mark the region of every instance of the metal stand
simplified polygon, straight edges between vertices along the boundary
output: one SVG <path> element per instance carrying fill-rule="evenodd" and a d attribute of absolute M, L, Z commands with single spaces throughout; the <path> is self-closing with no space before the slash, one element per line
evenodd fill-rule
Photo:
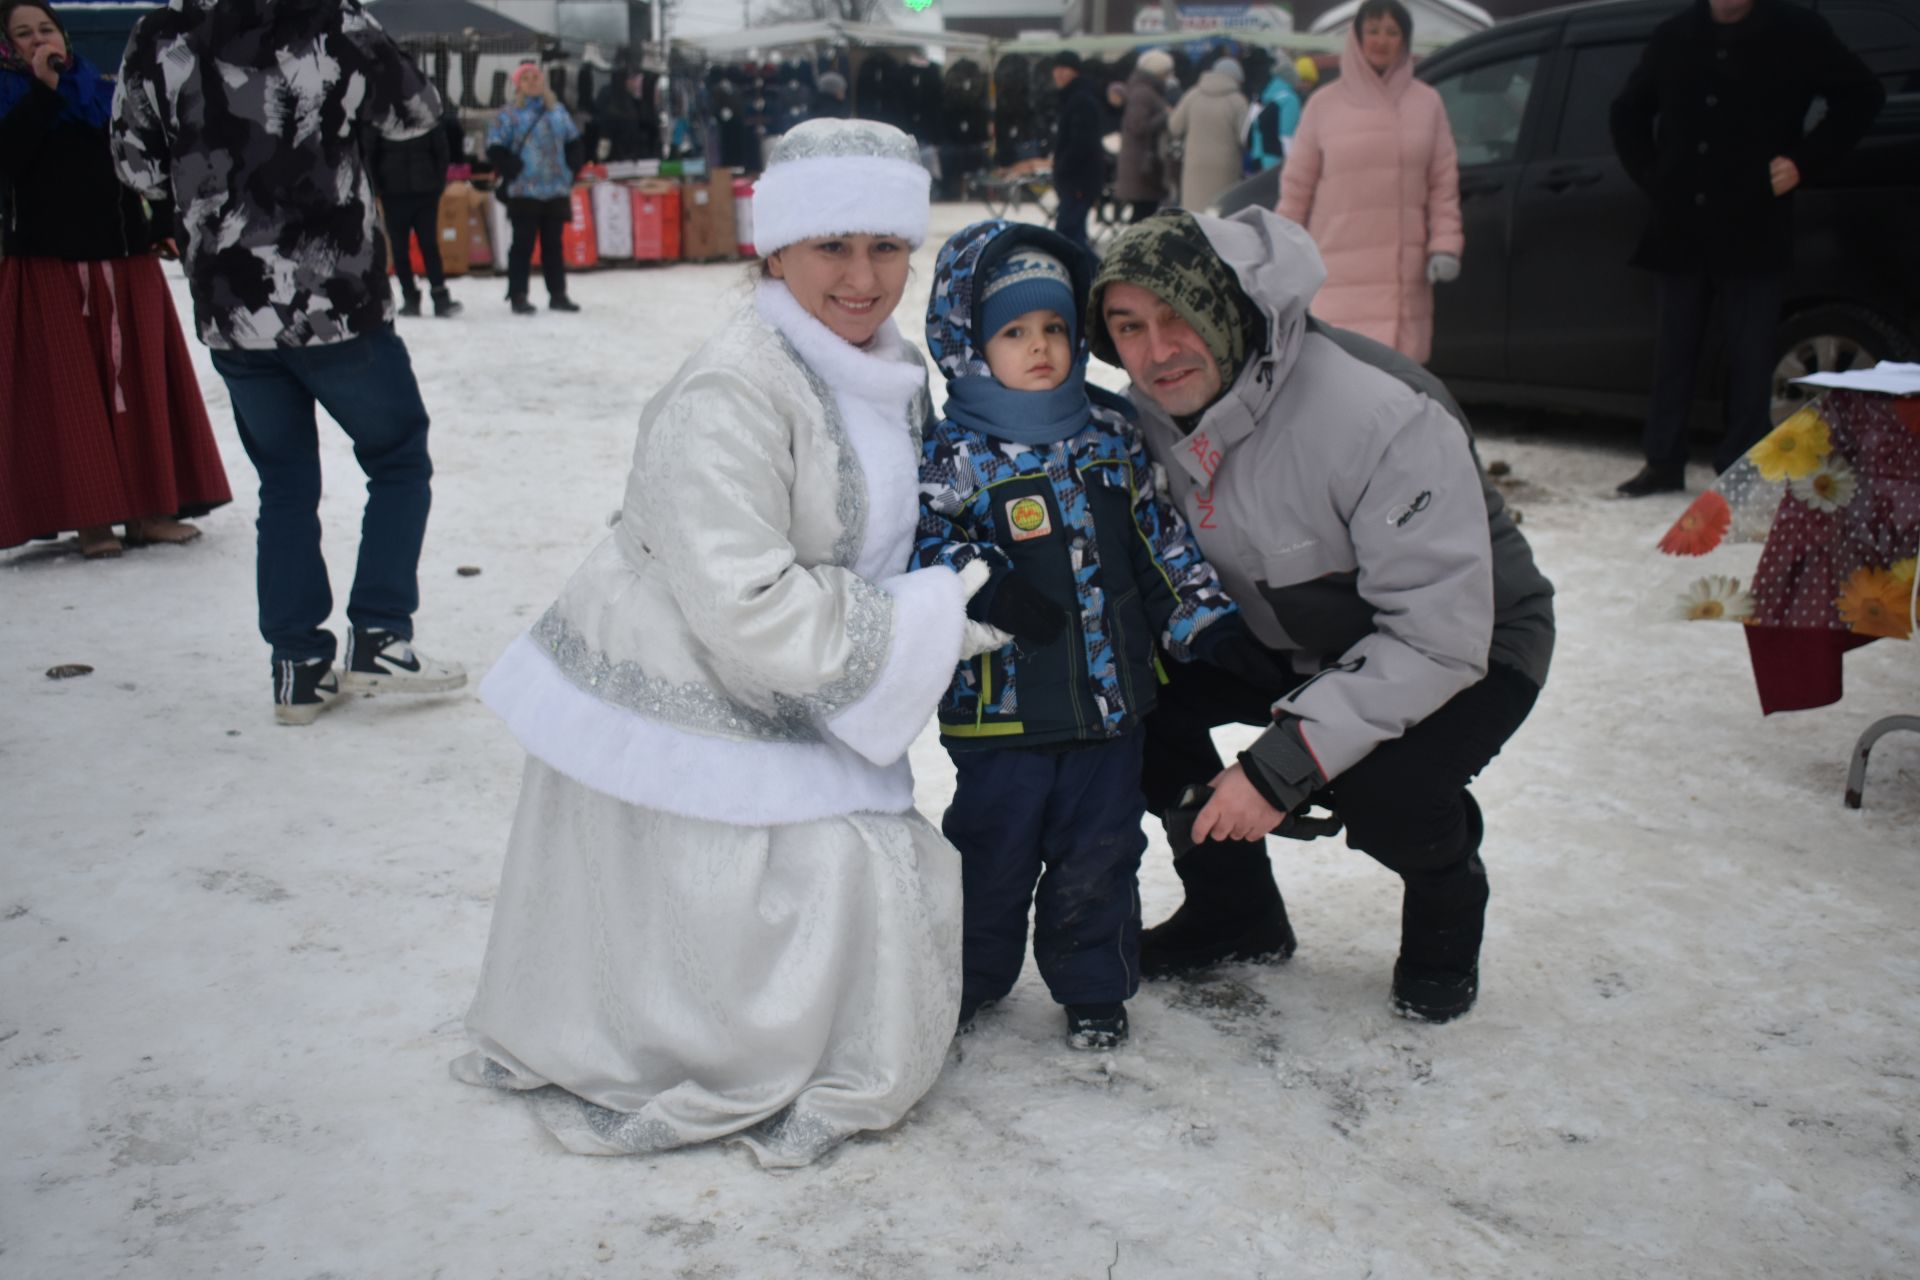
<path fill-rule="evenodd" d="M 1901 730 L 1920 733 L 1920 715 L 1894 715 L 1885 717 L 1875 722 L 1866 729 L 1856 743 L 1848 777 L 1845 801 L 1848 808 L 1861 809 L 1868 758 L 1873 745 L 1888 733 Z"/>

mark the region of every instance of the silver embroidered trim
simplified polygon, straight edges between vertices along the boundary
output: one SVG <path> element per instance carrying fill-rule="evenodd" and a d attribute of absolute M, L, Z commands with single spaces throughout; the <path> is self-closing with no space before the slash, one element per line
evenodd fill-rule
<path fill-rule="evenodd" d="M 799 1110 L 795 1104 L 789 1106 L 749 1129 L 747 1134 L 783 1155 L 810 1162 L 845 1140 L 855 1131 L 837 1126 L 815 1113 Z"/>
<path fill-rule="evenodd" d="M 775 698 L 781 714 L 771 715 L 731 700 L 705 684 L 674 682 L 650 676 L 632 660 L 616 662 L 594 648 L 553 606 L 536 623 L 530 633 L 568 680 L 600 700 L 667 724 L 704 733 L 773 741 L 815 743 L 823 741 L 805 699 Z M 856 639 L 856 662 L 863 650 Z"/>
<path fill-rule="evenodd" d="M 818 158 L 861 157 L 902 160 L 919 166 L 919 148 L 912 138 L 895 127 L 874 121 L 854 120 L 820 120 L 806 122 L 786 132 L 770 150 L 767 157 L 768 168 L 784 163 Z"/>
<path fill-rule="evenodd" d="M 802 373 L 821 406 L 827 434 L 837 453 L 839 486 L 836 498 L 836 516 L 842 526 L 832 552 L 834 563 L 849 567 L 856 563 L 863 542 L 867 517 L 867 496 L 864 476 L 859 467 L 834 392 L 783 334 L 781 341 L 791 361 Z"/>
<path fill-rule="evenodd" d="M 863 696 L 874 684 L 891 644 L 893 612 L 891 596 L 865 579 L 853 578 L 848 622 L 852 651 L 843 673 L 815 693 L 798 697 L 776 693 L 775 704 L 790 715 L 828 716 Z"/>

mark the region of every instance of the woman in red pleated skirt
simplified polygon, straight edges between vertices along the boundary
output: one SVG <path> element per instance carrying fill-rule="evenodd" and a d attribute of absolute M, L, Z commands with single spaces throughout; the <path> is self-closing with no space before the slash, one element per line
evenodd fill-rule
<path fill-rule="evenodd" d="M 107 138 L 114 86 L 68 49 L 64 31 L 48 6 L 7 0 L 0 8 L 0 232 L 0 549 L 77 530 L 81 552 L 91 559 L 116 555 L 124 545 L 191 541 L 200 531 L 181 521 L 231 501 L 231 494 L 156 249 L 165 244 L 139 199 L 115 178 Z"/>

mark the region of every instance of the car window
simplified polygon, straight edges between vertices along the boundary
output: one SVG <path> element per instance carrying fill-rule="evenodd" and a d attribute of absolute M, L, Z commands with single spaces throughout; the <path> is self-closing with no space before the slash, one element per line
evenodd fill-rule
<path fill-rule="evenodd" d="M 1613 154 L 1609 118 L 1611 106 L 1643 53 L 1643 42 L 1582 45 L 1573 50 L 1572 68 L 1553 152 L 1558 157 L 1599 157 Z"/>
<path fill-rule="evenodd" d="M 1889 95 L 1920 93 L 1920 19 L 1911 19 L 1886 8 L 1860 4 L 1826 3 L 1819 10 L 1833 28 L 1840 42 L 1859 57 L 1873 70 Z"/>
<path fill-rule="evenodd" d="M 1438 80 L 1433 84 L 1444 102 L 1459 154 L 1459 162 L 1462 166 L 1510 161 L 1515 158 L 1526 106 L 1536 80 L 1540 55 L 1528 54 L 1472 67 Z"/>

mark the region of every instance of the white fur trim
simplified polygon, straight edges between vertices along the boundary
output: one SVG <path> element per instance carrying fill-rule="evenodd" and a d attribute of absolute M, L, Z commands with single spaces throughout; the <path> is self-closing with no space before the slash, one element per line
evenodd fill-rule
<path fill-rule="evenodd" d="M 782 334 L 804 361 L 843 401 L 847 396 L 865 400 L 904 419 L 904 410 L 915 393 L 928 385 L 925 365 L 910 351 L 893 317 L 886 319 L 866 348 L 853 346 L 804 309 L 782 280 L 763 280 L 755 289 L 755 309 L 762 321 Z"/>
<path fill-rule="evenodd" d="M 827 719 L 826 728 L 875 764 L 882 764 L 902 757 L 932 714 L 959 661 L 966 594 L 958 576 L 946 568 L 932 568 L 895 576 L 879 584 L 895 599 L 893 634 L 884 667 L 865 694 Z"/>
<path fill-rule="evenodd" d="M 676 729 L 601 701 L 569 681 L 536 642 L 524 634 L 515 640 L 481 683 L 480 696 L 505 722 L 526 751 L 574 781 L 625 802 L 690 817 L 743 825 L 773 825 L 817 820 L 857 812 L 901 813 L 913 808 L 913 779 L 903 746 L 880 768 L 833 739 L 817 744 L 757 742 L 711 737 Z M 921 704 L 930 709 L 939 696 L 936 689 Z"/>
<path fill-rule="evenodd" d="M 903 160 L 877 156 L 854 155 L 805 158 L 774 164 L 756 181 L 753 199 L 754 250 L 764 256 L 802 240 L 846 234 L 896 235 L 917 249 L 924 243 L 928 229 L 931 174 L 922 166 Z"/>

